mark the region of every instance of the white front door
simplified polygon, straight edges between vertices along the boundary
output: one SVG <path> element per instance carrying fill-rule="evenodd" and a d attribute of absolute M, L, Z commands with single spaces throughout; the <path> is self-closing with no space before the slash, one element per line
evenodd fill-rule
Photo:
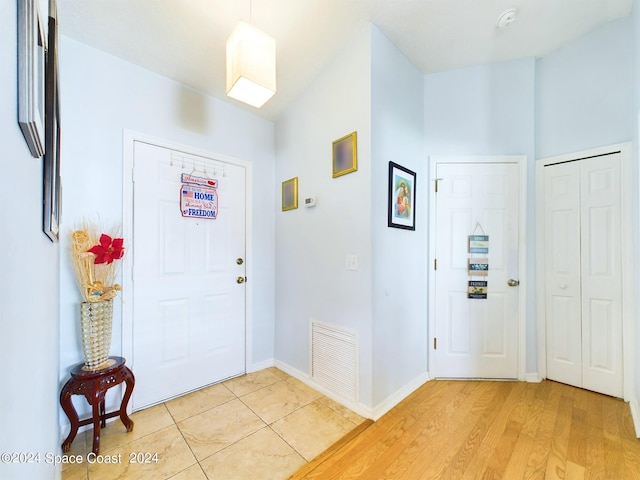
<path fill-rule="evenodd" d="M 623 394 L 621 209 L 620 153 L 606 155 L 544 167 L 545 200 L 545 286 L 547 365 L 548 378 L 621 398 Z"/>
<path fill-rule="evenodd" d="M 467 378 L 518 378 L 519 328 L 519 290 L 516 284 L 519 279 L 519 238 L 520 166 L 516 163 L 436 163 L 437 192 L 435 196 L 435 258 L 437 263 L 433 278 L 435 286 L 434 299 L 435 303 L 434 362 L 430 368 L 436 377 Z M 469 235 L 488 235 L 488 253 L 470 254 Z M 486 298 L 469 298 L 469 283 L 475 281 L 486 282 Z M 485 276 L 469 272 L 469 259 L 477 261 L 485 258 L 489 265 Z"/>
<path fill-rule="evenodd" d="M 245 273 L 245 167 L 186 154 L 136 140 L 134 147 L 133 278 L 133 365 L 137 379 L 131 406 L 136 410 L 245 372 L 245 286 L 243 282 Z M 217 219 L 183 217 L 180 206 L 183 173 L 217 180 L 218 210 Z"/>

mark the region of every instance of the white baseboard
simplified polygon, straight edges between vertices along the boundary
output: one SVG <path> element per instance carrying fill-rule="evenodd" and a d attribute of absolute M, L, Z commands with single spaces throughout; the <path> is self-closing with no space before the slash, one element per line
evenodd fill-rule
<path fill-rule="evenodd" d="M 530 373 L 526 373 L 525 376 L 525 381 L 529 383 L 540 383 L 543 379 L 539 377 L 538 373 L 537 372 L 534 372 Z"/>
<path fill-rule="evenodd" d="M 351 401 L 328 390 L 324 387 L 316 383 L 309 375 L 294 368 L 282 362 L 275 360 L 275 366 L 281 370 L 304 383 L 310 387 L 353 411 L 363 417 L 376 421 L 430 379 L 428 372 L 422 374 L 394 393 L 382 402 L 373 408 Z"/>
<path fill-rule="evenodd" d="M 247 365 L 246 369 L 247 373 L 253 373 L 258 371 L 261 370 L 272 367 L 276 364 L 273 358 L 271 358 L 249 365 Z"/>
<path fill-rule="evenodd" d="M 310 378 L 309 375 L 299 370 L 298 370 L 283 362 L 278 360 L 274 360 L 274 366 L 279 369 L 288 374 L 301 381 L 314 389 L 313 383 Z"/>
<path fill-rule="evenodd" d="M 300 381 L 311 388 L 319 392 L 356 413 L 364 418 L 373 419 L 373 412 L 371 408 L 345 398 L 332 392 L 315 382 L 311 376 L 284 363 L 278 360 L 275 360 L 275 367 L 276 367 Z"/>
<path fill-rule="evenodd" d="M 416 390 L 430 380 L 428 371 L 423 373 L 397 391 L 388 397 L 383 401 L 374 407 L 373 412 L 373 420 L 376 421 Z"/>
<path fill-rule="evenodd" d="M 634 397 L 629 400 L 629 405 L 634 425 L 637 438 L 640 438 L 640 406 L 636 397 Z"/>

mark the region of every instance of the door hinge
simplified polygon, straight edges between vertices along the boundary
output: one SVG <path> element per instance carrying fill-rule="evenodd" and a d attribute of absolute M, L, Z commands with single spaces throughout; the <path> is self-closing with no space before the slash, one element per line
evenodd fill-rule
<path fill-rule="evenodd" d="M 435 193 L 438 193 L 438 185 L 440 180 L 442 180 L 442 178 L 436 178 L 435 180 L 434 178 L 434 183 Z"/>
<path fill-rule="evenodd" d="M 434 270 L 437 270 L 437 259 L 434 259 Z"/>
<path fill-rule="evenodd" d="M 434 337 L 433 342 L 433 347 L 435 351 L 437 348 L 437 339 L 438 338 Z"/>

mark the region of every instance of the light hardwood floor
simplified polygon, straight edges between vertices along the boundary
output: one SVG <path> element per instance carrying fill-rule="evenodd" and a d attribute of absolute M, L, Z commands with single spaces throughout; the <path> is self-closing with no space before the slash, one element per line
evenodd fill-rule
<path fill-rule="evenodd" d="M 621 400 L 550 381 L 537 384 L 518 382 L 430 381 L 423 386 L 377 422 L 358 429 L 292 476 L 296 480 L 368 479 L 403 480 L 440 479 L 606 479 L 619 480 L 640 479 L 640 441 L 635 436 L 628 405 Z"/>

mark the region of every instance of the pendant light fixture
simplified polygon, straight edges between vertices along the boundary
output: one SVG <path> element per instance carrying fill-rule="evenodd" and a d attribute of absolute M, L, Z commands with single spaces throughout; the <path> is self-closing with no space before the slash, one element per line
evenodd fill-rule
<path fill-rule="evenodd" d="M 246 22 L 240 21 L 236 26 L 226 42 L 226 93 L 230 97 L 253 106 L 259 108 L 276 93 L 276 46 L 273 38 Z"/>

